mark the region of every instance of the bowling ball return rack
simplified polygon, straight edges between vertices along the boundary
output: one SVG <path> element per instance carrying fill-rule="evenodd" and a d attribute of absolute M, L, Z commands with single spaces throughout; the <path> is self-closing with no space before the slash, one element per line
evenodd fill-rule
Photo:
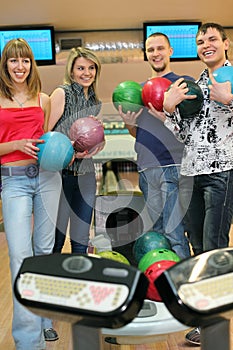
<path fill-rule="evenodd" d="M 233 316 L 233 248 L 224 248 L 210 251 L 185 260 L 178 263 L 162 273 L 155 282 L 155 285 L 162 297 L 165 304 L 174 317 L 182 323 L 192 327 L 200 326 L 201 345 L 201 349 L 206 350 L 231 350 L 230 337 L 230 320 Z"/>
<path fill-rule="evenodd" d="M 55 254 L 51 255 L 26 258 L 23 262 L 14 284 L 14 292 L 17 300 L 33 312 L 39 315 L 62 321 L 66 321 L 72 324 L 73 350 L 80 350 L 87 349 L 98 350 L 102 349 L 101 339 L 103 328 L 110 329 L 113 333 L 134 323 L 134 319 L 143 312 L 148 282 L 144 274 L 134 267 L 103 258 L 74 254 Z M 195 327 L 201 326 L 201 350 L 230 350 L 230 319 L 233 315 L 233 248 L 225 248 L 208 252 L 181 261 L 162 273 L 154 283 L 171 315 L 183 325 Z"/>

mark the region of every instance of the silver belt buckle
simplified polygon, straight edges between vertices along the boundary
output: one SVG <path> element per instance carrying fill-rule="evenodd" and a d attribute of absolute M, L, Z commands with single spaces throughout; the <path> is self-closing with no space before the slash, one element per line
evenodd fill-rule
<path fill-rule="evenodd" d="M 74 171 L 74 176 L 80 176 L 85 175 L 85 172 L 80 172 L 77 170 L 78 171 Z"/>
<path fill-rule="evenodd" d="M 26 166 L 25 171 L 26 176 L 30 177 L 28 178 L 33 178 L 37 176 L 39 173 L 39 167 L 37 165 L 33 164 L 30 164 Z"/>

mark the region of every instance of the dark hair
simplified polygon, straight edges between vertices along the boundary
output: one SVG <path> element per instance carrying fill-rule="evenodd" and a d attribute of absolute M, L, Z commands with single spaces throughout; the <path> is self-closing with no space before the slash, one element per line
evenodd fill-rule
<path fill-rule="evenodd" d="M 210 22 L 208 23 L 202 24 L 199 29 L 196 35 L 196 38 L 200 33 L 204 33 L 205 34 L 209 28 L 214 28 L 219 32 L 221 36 L 223 41 L 225 41 L 227 39 L 227 35 L 224 29 L 220 24 Z"/>
<path fill-rule="evenodd" d="M 219 24 L 211 22 L 207 23 L 205 23 L 201 25 L 197 32 L 196 37 L 196 39 L 198 35 L 202 33 L 205 34 L 209 28 L 213 28 L 217 30 L 220 34 L 223 41 L 227 40 L 228 38 L 224 28 Z M 227 59 L 228 58 L 227 51 L 226 49 L 225 54 Z"/>
<path fill-rule="evenodd" d="M 155 32 L 155 33 L 150 34 L 147 38 L 146 40 L 152 37 L 163 36 L 165 38 L 169 45 L 170 48 L 171 46 L 171 44 L 169 39 L 167 35 L 163 33 L 159 32 Z"/>

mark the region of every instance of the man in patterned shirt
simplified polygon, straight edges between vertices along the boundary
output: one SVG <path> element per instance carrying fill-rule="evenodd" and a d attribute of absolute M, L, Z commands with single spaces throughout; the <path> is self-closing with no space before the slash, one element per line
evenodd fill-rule
<path fill-rule="evenodd" d="M 229 243 L 229 232 L 231 224 L 233 211 L 233 97 L 231 84 L 229 81 L 222 83 L 217 83 L 213 76 L 213 72 L 219 67 L 231 65 L 226 56 L 229 45 L 229 41 L 222 26 L 215 23 L 207 23 L 202 25 L 196 36 L 198 55 L 202 62 L 206 64 L 206 68 L 201 74 L 197 82 L 201 88 L 204 96 L 204 102 L 201 112 L 191 118 L 183 119 L 180 115 L 177 106 L 182 100 L 195 98 L 187 94 L 187 86 L 180 78 L 165 95 L 164 104 L 164 111 L 166 116 L 164 123 L 176 136 L 178 140 L 182 141 L 185 145 L 181 168 L 181 189 L 180 193 L 183 207 L 187 211 L 186 220 L 186 226 L 193 249 L 195 255 L 213 249 L 228 247 Z M 187 341 L 200 345 L 200 329 L 194 329 L 186 335 Z M 187 204 L 191 197 L 191 203 Z"/>

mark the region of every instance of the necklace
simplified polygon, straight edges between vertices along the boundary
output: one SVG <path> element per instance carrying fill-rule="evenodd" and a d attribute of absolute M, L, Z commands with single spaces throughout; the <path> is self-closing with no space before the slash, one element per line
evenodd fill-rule
<path fill-rule="evenodd" d="M 13 97 L 13 98 L 18 104 L 22 109 L 24 105 L 30 98 L 28 96 L 25 101 L 21 102 L 14 96 Z"/>

